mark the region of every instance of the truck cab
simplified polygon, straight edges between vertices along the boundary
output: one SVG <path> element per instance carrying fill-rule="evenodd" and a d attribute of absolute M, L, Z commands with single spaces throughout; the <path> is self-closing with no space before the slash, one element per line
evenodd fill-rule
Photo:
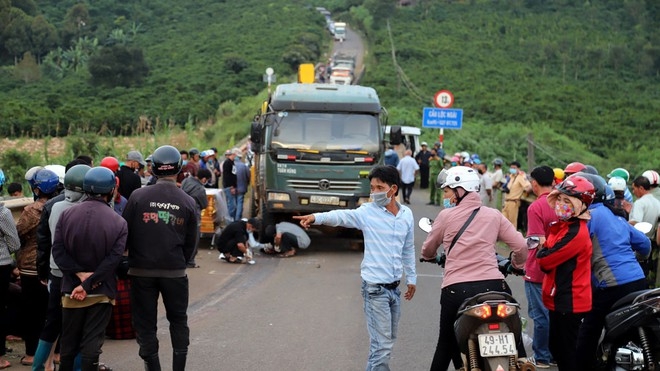
<path fill-rule="evenodd" d="M 343 42 L 346 38 L 346 30 L 347 26 L 345 22 L 334 22 L 334 39 L 337 41 Z"/>
<path fill-rule="evenodd" d="M 355 85 L 304 84 L 283 84 L 278 86 L 268 102 L 263 105 L 261 113 L 252 125 L 251 137 L 253 150 L 255 154 L 255 174 L 253 188 L 252 215 L 259 215 L 263 218 L 262 226 L 290 219 L 292 215 L 297 215 L 357 207 L 370 199 L 370 183 L 367 177 L 373 165 L 382 164 L 385 147 L 383 137 L 386 114 L 374 89 Z"/>

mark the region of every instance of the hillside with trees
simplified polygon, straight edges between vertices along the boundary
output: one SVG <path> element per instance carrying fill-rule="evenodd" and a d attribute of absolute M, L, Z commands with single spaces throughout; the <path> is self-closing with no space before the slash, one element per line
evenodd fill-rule
<path fill-rule="evenodd" d="M 0 135 L 41 137 L 88 133 L 110 136 L 148 134 L 160 128 L 182 127 L 189 133 L 210 122 L 215 126 L 193 139 L 221 147 L 231 138 L 249 133 L 249 120 L 264 97 L 262 77 L 265 67 L 274 67 L 280 82 L 287 82 L 299 63 L 322 60 L 330 42 L 323 19 L 313 6 L 323 6 L 333 12 L 333 19 L 346 21 L 363 34 L 369 45 L 366 76 L 362 84 L 375 87 L 389 112 L 389 123 L 421 126 L 421 108 L 431 106 L 433 94 L 442 88 L 452 91 L 456 99 L 454 107 L 464 109 L 463 130 L 444 132 L 448 152 L 467 150 L 479 153 L 482 158 L 500 157 L 524 161 L 530 141 L 535 149 L 536 162 L 559 166 L 577 159 L 604 169 L 625 165 L 635 173 L 658 166 L 657 132 L 660 127 L 660 2 L 653 0 L 416 0 L 408 7 L 395 0 L 319 0 L 312 3 L 287 0 L 201 1 L 145 0 L 131 2 L 102 0 L 92 2 L 31 0 L 0 0 Z M 438 132 L 426 130 L 424 139 L 434 142 Z"/>

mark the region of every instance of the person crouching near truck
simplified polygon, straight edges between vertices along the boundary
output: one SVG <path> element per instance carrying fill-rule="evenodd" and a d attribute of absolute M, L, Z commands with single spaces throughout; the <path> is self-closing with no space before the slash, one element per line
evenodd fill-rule
<path fill-rule="evenodd" d="M 397 330 L 401 312 L 400 291 L 398 287 L 404 272 L 407 280 L 407 290 L 404 295 L 405 300 L 412 300 L 416 290 L 416 278 L 414 236 L 414 220 L 412 211 L 408 207 L 397 202 L 396 198 L 401 182 L 397 169 L 387 164 L 373 167 L 368 176 L 371 187 L 371 202 L 365 203 L 356 209 L 332 211 L 292 217 L 299 220 L 302 227 L 306 229 L 312 224 L 317 225 L 339 226 L 360 229 L 364 235 L 364 255 L 361 265 L 363 306 L 370 338 L 370 348 L 366 371 L 388 370 L 392 349 L 397 336 Z"/>

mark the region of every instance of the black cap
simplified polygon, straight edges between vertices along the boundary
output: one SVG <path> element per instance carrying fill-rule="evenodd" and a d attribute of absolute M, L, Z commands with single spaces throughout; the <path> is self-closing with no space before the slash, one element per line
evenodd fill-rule
<path fill-rule="evenodd" d="M 554 173 L 553 169 L 548 166 L 539 166 L 534 168 L 530 174 L 530 177 L 536 181 L 539 185 L 544 186 L 551 186 L 554 180 Z"/>

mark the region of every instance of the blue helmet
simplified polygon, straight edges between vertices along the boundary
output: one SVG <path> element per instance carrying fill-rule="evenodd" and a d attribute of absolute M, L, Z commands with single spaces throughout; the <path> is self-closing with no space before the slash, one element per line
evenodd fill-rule
<path fill-rule="evenodd" d="M 83 189 L 86 193 L 93 194 L 99 194 L 103 195 L 112 193 L 116 185 L 116 181 L 114 173 L 110 169 L 98 166 L 88 170 L 84 175 L 83 184 Z"/>
<path fill-rule="evenodd" d="M 58 190 L 59 178 L 57 174 L 50 170 L 46 169 L 42 169 L 37 171 L 33 178 L 34 187 L 44 194 L 51 194 Z"/>
<path fill-rule="evenodd" d="M 0 186 L 2 186 L 6 181 L 5 175 L 3 171 L 2 170 L 1 168 L 0 170 Z"/>
<path fill-rule="evenodd" d="M 608 205 L 613 205 L 614 203 L 615 198 L 615 194 L 611 186 L 610 185 L 606 185 L 605 188 L 605 198 L 604 203 Z"/>

